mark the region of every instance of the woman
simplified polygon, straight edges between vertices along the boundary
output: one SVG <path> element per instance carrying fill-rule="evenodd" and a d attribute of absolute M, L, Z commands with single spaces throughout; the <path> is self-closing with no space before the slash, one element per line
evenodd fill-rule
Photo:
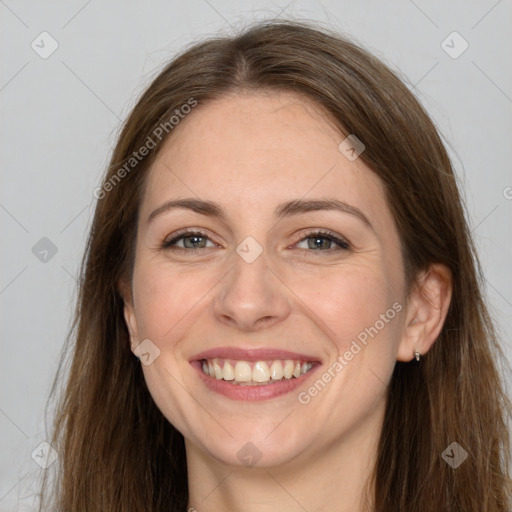
<path fill-rule="evenodd" d="M 54 511 L 312 511 L 503 512 L 510 510 L 508 410 L 496 360 L 501 354 L 481 292 L 481 273 L 449 157 L 431 120 L 403 83 L 381 62 L 345 39 L 301 22 L 260 23 L 236 37 L 205 40 L 177 56 L 150 85 L 125 122 L 102 186 L 95 193 L 98 201 L 84 261 L 74 330 L 72 365 L 57 417 L 53 442 L 60 462 Z"/>

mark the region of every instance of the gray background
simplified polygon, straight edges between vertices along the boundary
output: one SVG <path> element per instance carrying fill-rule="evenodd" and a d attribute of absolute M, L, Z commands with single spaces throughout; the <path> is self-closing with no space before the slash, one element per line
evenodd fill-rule
<path fill-rule="evenodd" d="M 277 1 L 191 0 L 186 2 L 85 0 L 44 2 L 0 0 L 0 51 L 1 165 L 0 220 L 2 230 L 0 286 L 1 335 L 0 380 L 0 511 L 34 510 L 35 481 L 43 471 L 30 456 L 46 438 L 43 420 L 44 407 L 73 311 L 77 271 L 94 205 L 93 190 L 99 185 L 120 125 L 139 94 L 168 59 L 183 46 L 219 31 L 227 33 L 257 19 L 275 17 L 318 20 L 348 35 L 400 71 L 431 114 L 447 142 L 467 203 L 470 221 L 486 276 L 486 293 L 509 359 L 512 360 L 512 343 L 508 328 L 512 319 L 512 240 L 510 227 L 512 214 L 511 132 L 512 124 L 512 4 L 511 0 L 451 1 L 394 0 L 390 1 Z M 41 32 L 47 31 L 60 46 L 45 60 L 39 54 L 51 50 L 51 40 Z M 441 44 L 455 30 L 470 46 L 455 59 L 446 52 L 459 53 L 465 43 L 453 36 Z M 38 242 L 46 236 L 58 251 L 53 255 L 47 241 Z"/>

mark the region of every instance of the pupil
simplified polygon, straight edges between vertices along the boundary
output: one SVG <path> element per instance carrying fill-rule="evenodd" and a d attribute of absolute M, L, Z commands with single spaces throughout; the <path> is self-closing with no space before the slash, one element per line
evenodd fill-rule
<path fill-rule="evenodd" d="M 190 236 L 185 239 L 185 240 L 189 240 L 192 247 L 197 247 L 196 243 L 197 244 L 201 242 L 197 242 L 203 239 L 202 238 L 204 237 L 198 236 Z"/>
<path fill-rule="evenodd" d="M 310 242 L 309 247 L 312 249 L 318 249 L 324 247 L 322 248 L 328 249 L 331 241 L 329 239 L 322 237 L 317 237 L 309 240 L 313 240 L 313 241 L 312 245 Z M 321 242 L 318 245 L 317 242 Z"/>

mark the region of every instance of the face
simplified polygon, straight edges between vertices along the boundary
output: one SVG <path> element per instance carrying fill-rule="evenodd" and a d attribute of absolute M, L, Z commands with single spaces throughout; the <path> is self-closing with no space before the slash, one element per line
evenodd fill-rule
<path fill-rule="evenodd" d="M 379 178 L 358 158 L 346 158 L 348 153 L 339 147 L 344 138 L 317 106 L 295 94 L 232 95 L 198 107 L 176 128 L 151 169 L 140 210 L 132 287 L 133 300 L 126 301 L 125 315 L 132 337 L 132 350 L 138 350 L 148 388 L 159 409 L 184 436 L 189 447 L 229 465 L 244 465 L 247 455 L 267 467 L 307 460 L 376 426 L 382 418 L 386 387 L 397 359 L 403 324 L 404 278 L 399 238 Z M 213 377 L 202 370 L 210 360 Z M 177 206 L 170 203 L 179 200 L 192 200 Z"/>

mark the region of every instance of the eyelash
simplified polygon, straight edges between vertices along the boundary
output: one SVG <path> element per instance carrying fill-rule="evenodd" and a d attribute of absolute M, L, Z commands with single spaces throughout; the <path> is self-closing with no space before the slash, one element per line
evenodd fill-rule
<path fill-rule="evenodd" d="M 179 234 L 171 240 L 165 241 L 160 246 L 161 249 L 168 249 L 178 251 L 200 251 L 205 249 L 209 249 L 212 247 L 195 248 L 197 249 L 189 248 L 176 247 L 175 244 L 182 239 L 194 236 L 204 238 L 213 242 L 206 234 L 200 231 L 186 231 Z M 351 249 L 351 245 L 344 239 L 337 236 L 332 231 L 316 231 L 307 234 L 300 239 L 297 244 L 311 238 L 324 238 L 336 244 L 339 250 L 347 251 Z M 333 252 L 332 248 L 326 250 L 304 249 L 298 249 L 301 251 L 309 253 L 314 252 Z"/>

